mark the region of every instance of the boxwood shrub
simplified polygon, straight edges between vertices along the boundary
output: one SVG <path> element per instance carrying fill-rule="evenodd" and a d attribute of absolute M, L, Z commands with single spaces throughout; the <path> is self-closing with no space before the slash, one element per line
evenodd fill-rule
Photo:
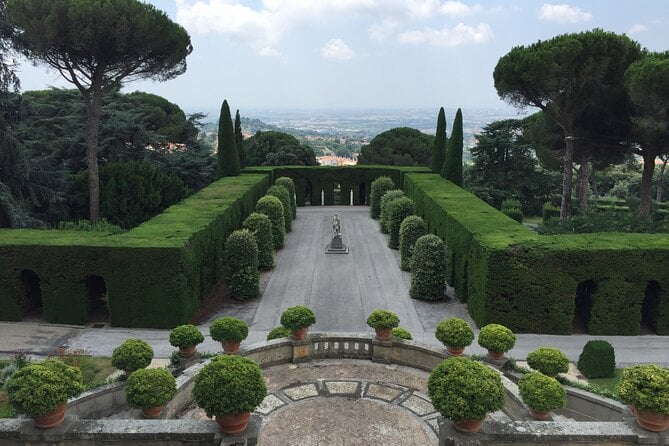
<path fill-rule="evenodd" d="M 530 408 L 535 411 L 550 411 L 564 407 L 566 403 L 566 392 L 562 385 L 555 379 L 542 373 L 535 372 L 531 372 L 522 376 L 518 383 L 519 392 L 524 403 Z"/>
<path fill-rule="evenodd" d="M 241 342 L 248 337 L 249 326 L 246 322 L 238 318 L 226 316 L 217 319 L 210 325 L 210 334 L 213 339 L 220 342 Z"/>
<path fill-rule="evenodd" d="M 292 227 L 293 214 L 289 192 L 287 188 L 283 186 L 275 184 L 268 189 L 267 194 L 268 195 L 277 197 L 282 203 L 284 219 L 284 227 L 286 233 L 291 231 Z"/>
<path fill-rule="evenodd" d="M 510 350 L 514 347 L 516 339 L 515 334 L 508 328 L 499 324 L 489 324 L 481 328 L 478 338 L 478 344 L 482 347 L 495 352 L 506 352 Z"/>
<path fill-rule="evenodd" d="M 146 342 L 140 339 L 128 339 L 112 351 L 111 364 L 116 368 L 128 372 L 132 372 L 139 369 L 147 367 L 152 361 L 154 354 L 152 347 Z"/>
<path fill-rule="evenodd" d="M 394 336 L 400 339 L 407 340 L 411 340 L 413 339 L 411 333 L 407 330 L 401 327 L 396 327 L 392 329 L 392 336 Z"/>
<path fill-rule="evenodd" d="M 598 378 L 613 377 L 616 365 L 614 348 L 609 342 L 602 340 L 590 340 L 584 346 L 578 360 L 577 366 L 580 372 L 587 378 Z"/>
<path fill-rule="evenodd" d="M 566 373 L 569 368 L 569 359 L 562 351 L 556 348 L 542 347 L 530 352 L 527 356 L 527 362 L 529 366 L 543 374 L 553 377 L 560 373 Z"/>
<path fill-rule="evenodd" d="M 292 218 L 295 219 L 296 217 L 296 206 L 297 208 L 296 199 L 296 193 L 294 181 L 289 177 L 280 177 L 275 180 L 274 184 L 276 185 L 285 187 L 289 193 L 290 201 L 292 212 Z"/>
<path fill-rule="evenodd" d="M 312 310 L 305 306 L 299 305 L 297 306 L 289 307 L 282 313 L 280 321 L 283 327 L 289 330 L 297 330 L 301 328 L 308 327 L 316 323 L 316 317 Z"/>
<path fill-rule="evenodd" d="M 387 192 L 382 196 L 381 201 L 379 221 L 380 223 L 380 231 L 385 234 L 388 234 L 390 229 L 390 217 L 388 211 L 388 205 L 393 201 L 399 198 L 405 197 L 404 191 L 400 189 L 394 189 Z"/>
<path fill-rule="evenodd" d="M 663 415 L 669 415 L 669 370 L 653 364 L 646 364 L 625 368 L 618 384 L 618 394 L 623 401 L 639 410 L 653 411 Z"/>
<path fill-rule="evenodd" d="M 258 200 L 256 207 L 256 212 L 264 214 L 270 219 L 272 226 L 273 245 L 274 249 L 278 249 L 282 248 L 284 243 L 285 229 L 284 209 L 282 203 L 276 196 L 266 195 Z"/>
<path fill-rule="evenodd" d="M 253 234 L 258 248 L 258 269 L 262 271 L 271 269 L 274 265 L 274 253 L 272 233 L 272 224 L 267 215 L 257 212 L 252 212 L 244 221 L 242 226 Z"/>
<path fill-rule="evenodd" d="M 406 271 L 410 271 L 413 252 L 416 241 L 422 236 L 427 234 L 427 225 L 423 219 L 415 215 L 412 215 L 405 218 L 400 225 L 399 238 L 399 246 L 401 261 L 400 265 L 402 270 Z"/>
<path fill-rule="evenodd" d="M 381 200 L 384 194 L 389 191 L 395 189 L 396 186 L 393 180 L 387 176 L 380 176 L 371 183 L 369 200 L 370 214 L 373 219 L 379 219 L 381 214 Z"/>
<path fill-rule="evenodd" d="M 168 370 L 160 368 L 153 368 L 151 369 L 139 369 L 132 373 L 128 378 L 125 388 L 126 399 L 129 405 L 136 408 L 149 408 L 157 406 L 163 406 L 175 396 L 177 389 L 176 384 L 176 380 Z"/>
<path fill-rule="evenodd" d="M 443 345 L 458 348 L 464 348 L 470 345 L 474 339 L 474 334 L 468 322 L 460 318 L 453 317 L 440 321 L 436 328 L 435 336 Z"/>
<path fill-rule="evenodd" d="M 411 269 L 411 283 L 409 293 L 412 298 L 423 300 L 436 300 L 444 298 L 445 288 L 445 259 L 444 244 L 440 238 L 435 235 L 428 234 L 418 238 L 415 244 Z"/>
<path fill-rule="evenodd" d="M 375 329 L 382 329 L 393 328 L 398 327 L 400 320 L 398 316 L 393 312 L 386 310 L 380 309 L 376 309 L 370 313 L 366 321 L 369 326 Z"/>
<path fill-rule="evenodd" d="M 238 300 L 247 300 L 256 297 L 260 294 L 259 285 L 258 258 L 258 247 L 254 236 L 246 229 L 241 229 L 233 232 L 226 241 L 225 246 L 225 253 L 227 273 L 226 276 L 228 285 L 234 298 Z"/>
<path fill-rule="evenodd" d="M 291 330 L 288 329 L 282 326 L 281 326 L 271 329 L 268 333 L 266 339 L 267 341 L 291 336 Z"/>
<path fill-rule="evenodd" d="M 408 217 L 415 214 L 416 209 L 414 201 L 407 197 L 403 197 L 392 201 L 388 204 L 387 210 L 388 216 L 388 225 L 389 233 L 388 246 L 392 249 L 399 249 L 399 245 L 400 239 L 399 234 L 400 230 L 400 226 L 403 220 Z"/>
<path fill-rule="evenodd" d="M 176 327 L 170 332 L 169 339 L 170 344 L 175 347 L 185 347 L 198 345 L 204 341 L 204 337 L 199 329 L 195 326 L 190 324 L 182 325 Z"/>

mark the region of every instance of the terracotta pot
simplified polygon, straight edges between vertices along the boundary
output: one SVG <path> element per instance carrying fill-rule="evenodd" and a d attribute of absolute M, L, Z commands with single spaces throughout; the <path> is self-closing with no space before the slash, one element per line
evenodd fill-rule
<path fill-rule="evenodd" d="M 234 354 L 238 352 L 240 348 L 241 342 L 236 342 L 224 341 L 226 342 L 221 342 L 224 352 L 224 353 L 229 354 Z"/>
<path fill-rule="evenodd" d="M 246 429 L 251 413 L 249 412 L 244 412 L 240 414 L 216 415 L 215 418 L 220 427 L 221 431 L 227 434 L 237 434 L 242 432 Z"/>
<path fill-rule="evenodd" d="M 185 346 L 179 347 L 179 355 L 183 358 L 189 358 L 191 357 L 195 354 L 196 350 L 196 346 L 194 345 L 187 345 L 189 346 Z"/>
<path fill-rule="evenodd" d="M 57 406 L 51 411 L 45 414 L 37 416 L 33 416 L 34 425 L 39 428 L 49 428 L 54 427 L 62 423 L 64 419 L 67 406 L 66 402 Z"/>
<path fill-rule="evenodd" d="M 669 426 L 669 416 L 652 411 L 642 410 L 630 405 L 630 411 L 636 418 L 638 424 L 645 429 L 654 432 L 664 432 Z"/>
<path fill-rule="evenodd" d="M 376 330 L 375 328 L 376 334 L 376 338 L 379 340 L 384 340 L 382 341 L 390 340 L 392 335 L 392 328 L 377 328 Z"/>
<path fill-rule="evenodd" d="M 448 346 L 447 344 L 446 348 L 448 353 L 453 356 L 461 356 L 463 353 L 465 349 L 465 347 L 458 347 Z"/>
<path fill-rule="evenodd" d="M 529 413 L 531 417 L 537 420 L 544 421 L 549 419 L 550 413 L 549 411 L 540 411 L 534 410 L 531 408 L 529 408 Z"/>
<path fill-rule="evenodd" d="M 294 330 L 292 330 L 291 335 L 292 338 L 296 340 L 302 340 L 306 338 L 308 331 L 309 327 L 304 327 Z"/>
<path fill-rule="evenodd" d="M 488 357 L 493 360 L 500 360 L 504 358 L 504 352 L 498 352 L 490 350 L 488 350 Z"/>
<path fill-rule="evenodd" d="M 165 406 L 161 405 L 160 406 L 156 406 L 144 408 L 141 408 L 142 413 L 144 418 L 147 419 L 154 419 L 159 418 L 162 413 L 164 407 Z"/>
<path fill-rule="evenodd" d="M 456 430 L 466 433 L 472 433 L 479 432 L 482 427 L 483 420 L 461 420 L 459 421 L 453 421 L 453 424 Z"/>

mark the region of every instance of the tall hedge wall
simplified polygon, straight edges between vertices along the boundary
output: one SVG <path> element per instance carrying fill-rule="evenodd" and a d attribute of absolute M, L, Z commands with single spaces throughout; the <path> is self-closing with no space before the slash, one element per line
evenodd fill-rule
<path fill-rule="evenodd" d="M 649 321 L 658 334 L 669 334 L 669 237 L 661 234 L 619 234 L 615 233 L 541 236 L 531 231 L 462 189 L 436 175 L 407 174 L 404 178 L 404 190 L 415 200 L 418 214 L 426 220 L 429 230 L 445 240 L 449 255 L 449 269 L 447 277 L 461 299 L 466 301 L 471 315 L 479 326 L 494 322 L 503 324 L 519 332 L 567 334 L 572 332 L 578 285 L 591 281 L 596 289 L 590 296 L 592 304 L 587 329 L 589 333 L 600 335 L 633 335 L 639 333 L 646 290 L 650 286 L 659 291 L 654 293 L 658 300 L 646 299 L 646 305 L 651 304 L 654 319 Z"/>
<path fill-rule="evenodd" d="M 186 322 L 196 310 L 200 300 L 220 279 L 223 271 L 222 254 L 224 240 L 253 210 L 256 201 L 269 188 L 269 176 L 265 174 L 223 178 L 127 233 L 116 235 L 69 231 L 0 230 L 0 320 L 21 320 L 20 302 L 23 293 L 20 275 L 23 270 L 31 270 L 39 276 L 43 302 L 44 316 L 47 321 L 58 323 L 84 324 L 88 316 L 88 300 L 84 282 L 87 276 L 99 276 L 105 279 L 111 322 L 115 326 L 169 328 Z"/>

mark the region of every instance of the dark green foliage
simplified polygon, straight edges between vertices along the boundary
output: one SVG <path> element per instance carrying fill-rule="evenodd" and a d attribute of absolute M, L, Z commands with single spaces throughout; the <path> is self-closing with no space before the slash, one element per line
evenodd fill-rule
<path fill-rule="evenodd" d="M 291 335 L 291 330 L 288 329 L 282 326 L 279 326 L 274 328 L 268 332 L 266 340 L 268 341 L 271 340 L 283 338 L 288 337 Z"/>
<path fill-rule="evenodd" d="M 215 320 L 210 327 L 210 332 L 212 339 L 221 342 L 241 342 L 248 337 L 248 324 L 243 320 L 233 317 L 222 317 Z"/>
<path fill-rule="evenodd" d="M 42 415 L 51 411 L 61 404 L 66 403 L 68 399 L 77 396 L 84 390 L 83 379 L 81 372 L 78 368 L 69 366 L 56 359 L 51 359 L 38 363 L 33 363 L 21 368 L 9 379 L 4 388 L 7 394 L 9 401 L 18 412 L 30 415 Z"/>
<path fill-rule="evenodd" d="M 523 223 L 523 214 L 520 201 L 513 199 L 507 199 L 501 202 L 501 209 L 502 213 L 510 217 L 519 223 Z"/>
<path fill-rule="evenodd" d="M 280 322 L 284 328 L 291 330 L 295 330 L 310 326 L 316 323 L 316 317 L 312 310 L 305 306 L 299 305 L 298 306 L 290 307 L 283 311 Z"/>
<path fill-rule="evenodd" d="M 371 218 L 375 219 L 379 219 L 381 215 L 381 206 L 382 198 L 388 191 L 392 190 L 396 187 L 394 181 L 390 177 L 382 176 L 373 181 L 371 184 L 370 198 L 369 202 Z"/>
<path fill-rule="evenodd" d="M 366 321 L 369 326 L 375 329 L 379 329 L 394 328 L 398 327 L 400 321 L 399 317 L 394 313 L 386 310 L 378 309 L 371 312 Z"/>
<path fill-rule="evenodd" d="M 229 106 L 227 100 L 223 101 L 219 119 L 218 138 L 218 161 L 217 174 L 218 178 L 229 176 L 236 176 L 240 174 L 240 164 L 239 153 L 235 141 L 235 136 Z"/>
<path fill-rule="evenodd" d="M 234 127 L 235 143 L 238 150 L 238 156 L 240 165 L 240 169 L 241 168 L 245 167 L 245 154 L 243 146 L 243 137 L 241 124 L 241 120 L 239 110 L 237 110 L 235 116 Z"/>
<path fill-rule="evenodd" d="M 279 249 L 283 247 L 285 232 L 284 210 L 281 201 L 275 196 L 267 195 L 258 200 L 256 207 L 256 212 L 264 214 L 269 218 L 272 224 L 272 229 L 273 245 L 274 249 Z"/>
<path fill-rule="evenodd" d="M 118 369 L 123 370 L 127 372 L 131 372 L 148 366 L 153 358 L 154 352 L 151 346 L 141 339 L 129 339 L 114 349 L 112 353 L 112 365 Z"/>
<path fill-rule="evenodd" d="M 666 401 L 669 401 L 669 370 L 653 364 L 646 364 L 631 367 L 624 369 L 623 373 L 618 385 L 618 393 L 620 397 L 625 403 L 635 407 L 636 410 L 651 411 L 664 415 L 669 415 L 669 406 Z"/>
<path fill-rule="evenodd" d="M 405 218 L 415 214 L 416 210 L 414 201 L 407 197 L 402 197 L 390 202 L 387 207 L 389 236 L 388 245 L 391 249 L 399 249 L 399 239 L 400 225 Z"/>
<path fill-rule="evenodd" d="M 499 410 L 504 407 L 504 399 L 505 391 L 499 373 L 484 365 L 470 359 L 462 357 L 452 357 L 443 361 L 432 371 L 428 380 L 428 393 L 433 405 L 444 417 L 455 421 L 466 420 L 483 420 L 487 414 Z"/>
<path fill-rule="evenodd" d="M 615 358 L 615 352 L 613 347 L 609 342 L 602 340 L 590 340 L 584 346 L 577 363 L 578 370 L 587 378 L 605 378 L 614 376 L 616 363 Z"/>
<path fill-rule="evenodd" d="M 380 227 L 381 233 L 388 234 L 390 230 L 389 226 L 390 220 L 388 209 L 389 207 L 389 203 L 397 199 L 405 196 L 404 190 L 399 189 L 394 189 L 385 193 L 381 198 L 381 202 L 379 218 Z"/>
<path fill-rule="evenodd" d="M 285 187 L 289 193 L 290 201 L 292 212 L 292 219 L 296 219 L 296 206 L 297 208 L 296 200 L 296 196 L 295 185 L 292 179 L 288 177 L 280 177 L 275 180 L 274 184 L 276 185 Z"/>
<path fill-rule="evenodd" d="M 203 342 L 204 341 L 204 337 L 200 331 L 196 326 L 189 324 L 176 326 L 170 333 L 169 338 L 170 346 L 179 347 L 194 346 Z"/>
<path fill-rule="evenodd" d="M 263 401 L 268 391 L 260 368 L 253 360 L 237 355 L 221 355 L 214 358 L 203 368 L 195 379 L 195 384 L 193 390 L 193 398 L 199 407 L 205 410 L 209 418 L 215 415 L 238 414 L 245 412 L 252 412 Z"/>
<path fill-rule="evenodd" d="M 399 238 L 400 239 L 399 246 L 401 261 L 400 265 L 402 270 L 407 271 L 411 270 L 413 252 L 416 241 L 422 236 L 427 234 L 427 225 L 423 219 L 415 215 L 412 215 L 405 218 L 400 225 Z"/>
<path fill-rule="evenodd" d="M 224 253 L 226 272 L 226 281 L 231 291 L 233 297 L 238 300 L 246 300 L 256 297 L 260 294 L 259 285 L 258 260 L 258 248 L 254 235 L 246 229 L 242 229 L 232 232 L 225 242 L 225 249 Z"/>
<path fill-rule="evenodd" d="M 431 167 L 433 173 L 440 173 L 443 166 L 446 152 L 447 144 L 446 124 L 444 107 L 441 107 L 438 114 L 436 132 L 432 152 Z"/>
<path fill-rule="evenodd" d="M 60 222 L 56 228 L 60 230 L 92 232 L 90 231 L 100 232 L 108 234 L 120 234 L 128 232 L 120 226 L 109 223 L 106 219 L 102 218 L 95 222 L 92 222 L 88 220 L 83 220 Z"/>
<path fill-rule="evenodd" d="M 392 329 L 392 336 L 393 336 L 400 339 L 407 340 L 413 340 L 411 333 L 407 330 L 403 328 L 400 327 L 396 327 Z"/>
<path fill-rule="evenodd" d="M 258 249 L 258 269 L 262 271 L 271 269 L 274 265 L 274 255 L 272 231 L 272 224 L 267 215 L 258 212 L 254 212 L 247 217 L 243 224 L 243 228 L 248 230 L 254 235 Z"/>
<path fill-rule="evenodd" d="M 559 208 L 553 205 L 549 202 L 543 204 L 542 211 L 542 218 L 545 223 L 546 221 L 554 219 L 559 218 L 560 210 Z"/>
<path fill-rule="evenodd" d="M 518 388 L 523 402 L 531 409 L 535 411 L 550 411 L 562 408 L 566 405 L 566 390 L 556 379 L 541 373 L 531 372 L 522 376 L 518 383 Z"/>
<path fill-rule="evenodd" d="M 374 137 L 368 145 L 362 146 L 358 158 L 358 165 L 372 164 L 406 166 L 419 166 L 430 167 L 432 150 L 434 137 L 423 133 L 418 130 L 405 127 L 391 129 L 381 133 Z"/>
<path fill-rule="evenodd" d="M 285 133 L 273 131 L 268 131 L 264 132 L 258 131 L 256 134 L 244 141 L 244 146 L 246 166 L 285 166 L 289 165 L 312 166 L 318 166 L 314 150 L 310 147 L 302 144 L 293 136 Z"/>
<path fill-rule="evenodd" d="M 284 227 L 286 233 L 291 231 L 292 227 L 293 212 L 291 204 L 290 194 L 287 188 L 283 186 L 275 184 L 268 189 L 267 194 L 268 195 L 277 197 L 281 202 L 283 211 L 284 219 Z"/>
<path fill-rule="evenodd" d="M 463 121 L 461 109 L 458 108 L 453 124 L 452 134 L 448 141 L 448 148 L 445 155 L 444 162 L 441 172 L 441 176 L 459 186 L 463 185 Z"/>
<path fill-rule="evenodd" d="M 162 406 L 169 402 L 175 395 L 177 390 L 175 379 L 167 369 L 161 368 L 153 368 L 151 369 L 140 369 L 132 373 L 128 378 L 125 388 L 126 398 L 129 405 L 136 408 L 148 408 L 158 406 Z"/>
<path fill-rule="evenodd" d="M 556 348 L 542 347 L 527 354 L 527 362 L 529 366 L 543 374 L 554 377 L 559 373 L 567 373 L 569 366 L 569 359 L 562 351 Z"/>
<path fill-rule="evenodd" d="M 411 284 L 409 292 L 411 298 L 423 300 L 438 300 L 444 297 L 446 282 L 445 257 L 444 243 L 440 238 L 432 234 L 427 234 L 417 239 L 414 249 L 413 258 L 411 269 Z"/>
<path fill-rule="evenodd" d="M 550 219 L 538 227 L 539 234 L 579 234 L 609 232 L 644 233 L 669 233 L 669 220 L 659 215 L 655 219 L 640 216 L 635 212 L 631 212 L 626 206 L 622 209 L 602 207 L 592 210 L 577 213 L 570 220 L 560 223 L 555 219 Z"/>
<path fill-rule="evenodd" d="M 474 339 L 474 334 L 469 324 L 463 319 L 453 317 L 440 321 L 436 328 L 435 336 L 443 345 L 458 348 L 464 348 L 470 345 Z"/>
<path fill-rule="evenodd" d="M 489 324 L 481 328 L 478 338 L 478 344 L 482 347 L 494 352 L 506 352 L 512 349 L 515 344 L 516 338 L 514 333 L 508 328 L 499 324 Z"/>

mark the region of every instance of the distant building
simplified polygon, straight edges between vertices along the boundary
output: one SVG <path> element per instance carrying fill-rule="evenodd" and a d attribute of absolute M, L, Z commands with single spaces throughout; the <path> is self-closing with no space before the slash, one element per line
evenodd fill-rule
<path fill-rule="evenodd" d="M 357 158 L 355 159 L 349 158 L 330 155 L 323 156 L 316 157 L 316 158 L 320 165 L 329 166 L 336 166 L 357 165 Z"/>

